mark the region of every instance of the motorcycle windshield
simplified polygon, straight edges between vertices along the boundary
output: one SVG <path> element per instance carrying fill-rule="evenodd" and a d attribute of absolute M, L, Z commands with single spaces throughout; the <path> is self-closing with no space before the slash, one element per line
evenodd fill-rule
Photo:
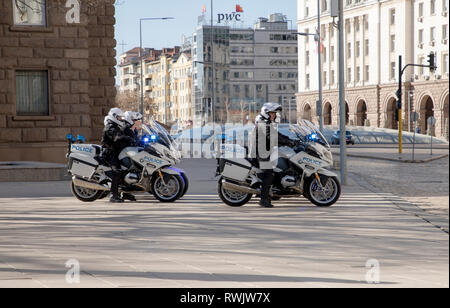
<path fill-rule="evenodd" d="M 307 143 L 314 142 L 319 143 L 328 148 L 330 147 L 326 139 L 315 124 L 307 120 L 303 120 L 299 120 L 298 124 L 290 125 L 289 129 L 291 133 L 295 134 L 297 138 L 303 142 Z"/>
<path fill-rule="evenodd" d="M 166 129 L 165 129 L 159 124 L 156 121 L 152 120 L 142 126 L 143 131 L 144 135 L 147 135 L 150 139 L 151 142 L 156 142 L 161 144 L 171 149 L 171 148 L 175 146 L 175 142 Z"/>

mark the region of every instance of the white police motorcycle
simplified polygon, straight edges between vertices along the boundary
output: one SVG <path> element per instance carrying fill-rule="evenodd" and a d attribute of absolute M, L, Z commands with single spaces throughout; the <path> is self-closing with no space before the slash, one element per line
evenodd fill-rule
<path fill-rule="evenodd" d="M 130 147 L 123 149 L 119 156 L 123 170 L 127 173 L 119 187 L 120 192 L 128 193 L 147 192 L 154 195 L 160 202 L 174 202 L 184 196 L 188 189 L 188 180 L 184 171 L 172 167 L 181 161 L 181 155 L 168 132 L 154 120 L 142 126 L 141 142 L 139 147 Z M 67 156 L 69 160 L 68 171 L 72 176 L 72 182 L 71 187 L 73 195 L 78 199 L 84 202 L 92 202 L 106 197 L 110 192 L 111 185 L 110 168 L 104 162 L 101 156 L 102 146 L 84 143 L 84 137 L 80 136 L 75 138 L 70 133 L 67 137 L 69 144 Z"/>
<path fill-rule="evenodd" d="M 284 146 L 275 149 L 272 153 L 270 159 L 273 165 L 275 176 L 271 192 L 271 196 L 273 200 L 289 197 L 298 197 L 302 195 L 318 207 L 329 207 L 338 201 L 341 191 L 341 187 L 337 175 L 326 168 L 333 166 L 333 160 L 329 144 L 314 124 L 305 120 L 301 120 L 298 125 L 289 125 L 288 137 L 297 142 L 297 147 L 292 148 Z M 218 159 L 218 172 L 220 176 L 218 186 L 218 194 L 222 201 L 229 206 L 237 207 L 242 206 L 249 202 L 254 195 L 260 195 L 262 182 L 258 175 L 262 173 L 253 159 L 245 157 L 238 158 L 226 155 Z"/>

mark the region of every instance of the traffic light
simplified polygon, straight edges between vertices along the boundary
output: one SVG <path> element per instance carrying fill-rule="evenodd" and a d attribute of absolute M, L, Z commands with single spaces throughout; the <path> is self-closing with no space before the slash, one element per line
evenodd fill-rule
<path fill-rule="evenodd" d="M 432 51 L 428 56 L 428 61 L 427 59 L 428 65 L 429 67 L 431 72 L 434 72 L 436 68 L 435 63 L 436 65 L 435 60 L 435 55 Z"/>
<path fill-rule="evenodd" d="M 402 109 L 401 92 L 401 91 L 399 88 L 396 92 L 396 104 L 394 112 L 395 114 L 395 121 L 399 122 L 399 110 Z"/>

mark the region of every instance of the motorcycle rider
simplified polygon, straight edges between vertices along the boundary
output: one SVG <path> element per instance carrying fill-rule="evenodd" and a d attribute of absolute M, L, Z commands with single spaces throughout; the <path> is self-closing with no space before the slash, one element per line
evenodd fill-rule
<path fill-rule="evenodd" d="M 111 165 L 112 171 L 111 195 L 110 202 L 117 203 L 121 203 L 125 201 L 119 196 L 119 184 L 121 181 L 124 174 L 121 169 L 121 164 L 118 158 L 119 154 L 124 148 L 135 145 L 135 139 L 124 132 L 129 126 L 130 124 L 125 117 L 125 115 L 121 109 L 117 108 L 112 108 L 109 112 L 104 121 L 105 125 L 102 138 L 103 154 L 103 158 L 107 164 Z"/>
<path fill-rule="evenodd" d="M 257 117 L 255 123 L 255 127 L 252 140 L 253 142 L 251 154 L 252 158 L 256 158 L 262 171 L 260 177 L 262 181 L 260 206 L 268 208 L 273 208 L 270 197 L 270 192 L 274 177 L 273 165 L 270 160 L 272 149 L 276 146 L 281 146 L 285 145 L 289 146 L 293 146 L 294 142 L 277 130 L 277 121 L 278 113 L 282 111 L 281 105 L 271 102 L 263 105 L 261 112 Z"/>
<path fill-rule="evenodd" d="M 130 111 L 126 111 L 125 114 L 125 119 L 132 125 L 125 128 L 125 132 L 131 136 L 137 138 L 139 132 L 142 128 L 143 121 L 143 117 L 141 113 L 137 112 Z"/>

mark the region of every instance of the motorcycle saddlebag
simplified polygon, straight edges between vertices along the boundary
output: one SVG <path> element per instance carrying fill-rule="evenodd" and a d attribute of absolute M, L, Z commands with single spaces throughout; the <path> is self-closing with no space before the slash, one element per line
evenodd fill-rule
<path fill-rule="evenodd" d="M 69 158 L 68 170 L 72 175 L 80 177 L 87 179 L 91 179 L 95 172 L 98 166 L 98 162 L 93 158 L 84 154 L 72 153 Z"/>
<path fill-rule="evenodd" d="M 227 159 L 222 163 L 224 163 L 223 172 L 222 171 L 222 176 L 229 179 L 241 182 L 244 182 L 247 178 L 252 168 L 251 164 L 246 160 L 244 159 L 237 159 L 235 160 L 231 159 Z"/>

